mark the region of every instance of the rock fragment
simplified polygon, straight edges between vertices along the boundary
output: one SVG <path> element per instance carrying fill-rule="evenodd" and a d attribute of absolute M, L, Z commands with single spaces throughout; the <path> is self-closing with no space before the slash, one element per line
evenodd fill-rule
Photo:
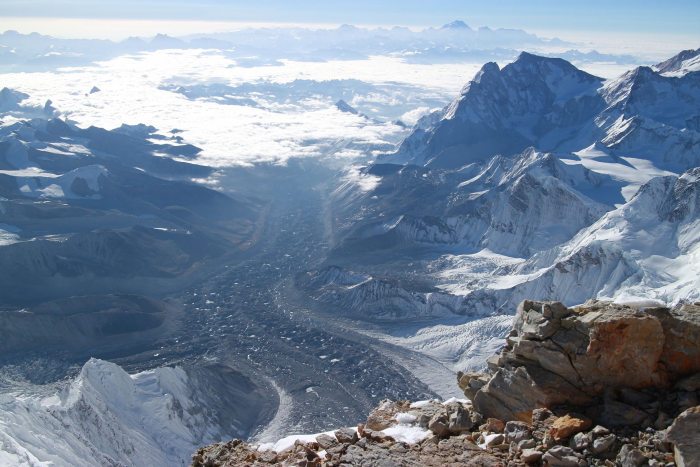
<path fill-rule="evenodd" d="M 630 444 L 625 444 L 618 455 L 617 459 L 620 463 L 622 467 L 639 467 L 644 464 L 647 460 L 643 453 L 639 450 L 634 448 L 634 446 Z"/>
<path fill-rule="evenodd" d="M 543 455 L 543 460 L 547 462 L 552 467 L 579 467 L 579 458 L 574 451 L 570 448 L 562 446 L 555 446 Z"/>
<path fill-rule="evenodd" d="M 528 463 L 538 462 L 537 461 L 542 458 L 542 452 L 535 449 L 524 449 L 520 457 L 523 462 Z"/>
<path fill-rule="evenodd" d="M 557 441 L 570 436 L 573 434 L 586 430 L 592 425 L 592 421 L 583 415 L 572 413 L 558 419 L 554 422 L 550 430 L 550 435 Z"/>
<path fill-rule="evenodd" d="M 591 449 L 594 453 L 598 454 L 602 453 L 606 451 L 614 444 L 616 440 L 616 436 L 614 434 L 610 434 L 610 435 L 599 438 L 594 441 L 592 445 Z"/>
<path fill-rule="evenodd" d="M 570 447 L 576 451 L 580 451 L 586 448 L 590 445 L 590 440 L 588 435 L 584 433 L 578 433 L 574 436 L 573 436 L 570 442 Z"/>
<path fill-rule="evenodd" d="M 337 439 L 325 434 L 323 434 L 316 437 L 316 441 L 319 445 L 322 450 L 328 450 L 338 446 L 339 443 Z"/>
<path fill-rule="evenodd" d="M 510 443 L 513 442 L 517 443 L 531 438 L 531 430 L 529 425 L 523 422 L 511 421 L 506 423 L 504 432 L 506 441 Z"/>
<path fill-rule="evenodd" d="M 346 443 L 353 444 L 358 441 L 358 433 L 354 430 L 350 428 L 342 428 L 335 431 L 334 434 L 337 439 L 339 443 Z"/>
<path fill-rule="evenodd" d="M 448 426 L 449 422 L 445 414 L 435 414 L 429 422 L 428 427 L 434 434 L 440 437 L 447 437 L 451 434 Z"/>
<path fill-rule="evenodd" d="M 452 410 L 449 415 L 449 419 L 448 428 L 452 433 L 459 434 L 465 431 L 469 430 L 473 427 L 473 423 L 470 417 L 469 411 L 465 408 L 460 405 Z"/>

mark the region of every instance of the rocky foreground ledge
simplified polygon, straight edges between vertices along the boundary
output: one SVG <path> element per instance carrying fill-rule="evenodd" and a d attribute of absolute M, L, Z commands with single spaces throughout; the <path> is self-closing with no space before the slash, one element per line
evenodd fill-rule
<path fill-rule="evenodd" d="M 675 310 L 664 308 L 636 308 L 592 300 L 580 307 L 568 308 L 558 302 L 524 301 L 518 308 L 512 329 L 501 354 L 488 358 L 489 372 L 458 373 L 458 382 L 468 399 L 444 401 L 383 401 L 357 429 L 345 428 L 318 436 L 310 442 L 299 441 L 279 452 L 236 440 L 203 447 L 193 455 L 192 466 L 365 466 L 369 467 L 414 466 L 543 466 L 700 467 L 700 304 L 687 304 Z"/>

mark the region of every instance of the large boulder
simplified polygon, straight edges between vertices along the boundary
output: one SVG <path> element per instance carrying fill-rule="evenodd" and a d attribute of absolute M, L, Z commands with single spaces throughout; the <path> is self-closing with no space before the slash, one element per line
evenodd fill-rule
<path fill-rule="evenodd" d="M 532 423 L 532 410 L 541 407 L 546 407 L 557 404 L 572 403 L 582 405 L 592 402 L 592 398 L 579 390 L 558 375 L 533 364 L 528 364 L 517 367 L 513 367 L 509 365 L 497 371 L 487 384 L 477 392 L 473 401 L 475 409 L 487 417 L 491 417 L 506 421 L 516 420 L 528 423 Z"/>
<path fill-rule="evenodd" d="M 667 432 L 667 438 L 674 444 L 675 460 L 678 467 L 688 467 L 700 465 L 700 406 L 686 410 L 678 416 Z"/>
<path fill-rule="evenodd" d="M 516 420 L 530 423 L 533 409 L 564 404 L 587 405 L 607 394 L 625 389 L 625 394 L 637 394 L 633 389 L 669 387 L 675 381 L 700 370 L 700 305 L 684 305 L 680 309 L 656 308 L 641 310 L 633 307 L 594 300 L 590 300 L 581 306 L 570 308 L 559 302 L 537 302 L 525 300 L 518 307 L 511 330 L 502 353 L 486 360 L 493 374 L 470 372 L 458 374 L 458 381 L 466 396 L 474 402 L 474 408 L 485 416 L 498 418 L 505 421 Z"/>

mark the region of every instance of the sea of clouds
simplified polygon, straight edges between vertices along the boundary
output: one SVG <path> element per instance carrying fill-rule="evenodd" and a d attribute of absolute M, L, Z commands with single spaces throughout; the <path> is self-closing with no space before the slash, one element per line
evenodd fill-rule
<path fill-rule="evenodd" d="M 2 74 L 2 85 L 31 95 L 23 104 L 42 106 L 49 98 L 61 116 L 81 127 L 95 126 L 111 129 L 127 124 L 143 124 L 155 126 L 161 134 L 170 136 L 173 129 L 181 130 L 184 141 L 202 148 L 198 163 L 219 167 L 245 165 L 261 162 L 284 164 L 289 158 L 321 156 L 352 160 L 373 158 L 379 152 L 389 150 L 406 136 L 409 130 L 390 122 L 399 118 L 410 127 L 422 116 L 449 103 L 484 63 L 414 64 L 396 56 L 372 56 L 368 59 L 319 62 L 301 62 L 281 59 L 276 66 L 250 66 L 217 50 L 189 49 L 172 49 L 124 55 L 89 66 L 44 72 Z M 295 80 L 320 81 L 358 79 L 361 83 L 348 102 L 367 117 L 339 111 L 332 96 L 320 94 L 297 99 L 266 93 L 247 93 L 241 96 L 254 101 L 258 105 L 226 105 L 216 99 L 192 98 L 173 91 L 172 87 L 219 84 L 235 87 L 245 83 L 291 83 Z M 633 66 L 610 63 L 578 64 L 582 69 L 607 78 L 615 77 Z M 88 93 L 95 85 L 101 92 Z"/>

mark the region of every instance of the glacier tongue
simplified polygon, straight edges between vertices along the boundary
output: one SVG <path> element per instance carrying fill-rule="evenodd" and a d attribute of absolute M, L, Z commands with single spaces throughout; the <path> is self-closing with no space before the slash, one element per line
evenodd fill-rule
<path fill-rule="evenodd" d="M 63 466 L 86 465 L 113 466 L 164 466 L 189 465 L 191 453 L 200 445 L 218 441 L 222 438 L 221 429 L 206 408 L 208 396 L 196 393 L 197 377 L 182 368 L 161 368 L 131 375 L 115 364 L 93 358 L 86 363 L 78 377 L 61 394 L 43 399 L 18 397 L 8 394 L 0 394 L 0 464 L 8 466 Z"/>

